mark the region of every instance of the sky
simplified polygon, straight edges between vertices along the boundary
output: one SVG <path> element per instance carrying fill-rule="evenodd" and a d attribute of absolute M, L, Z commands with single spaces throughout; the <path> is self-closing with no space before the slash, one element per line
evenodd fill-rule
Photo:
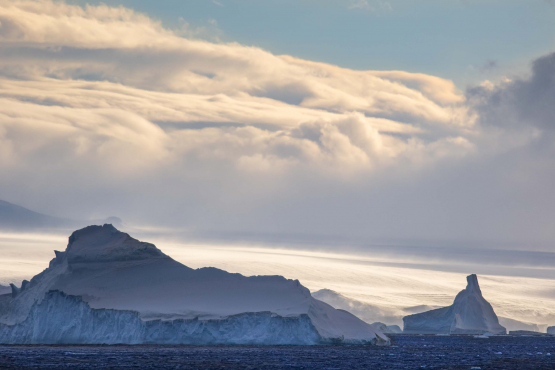
<path fill-rule="evenodd" d="M 0 198 L 46 214 L 79 219 L 119 216 L 129 225 L 209 239 L 287 241 L 331 244 L 338 252 L 347 245 L 370 244 L 554 251 L 555 109 L 555 8 L 551 1 L 277 1 L 104 1 L 0 0 Z"/>
<path fill-rule="evenodd" d="M 187 25 L 195 37 L 233 42 L 260 47 L 273 53 L 292 55 L 305 59 L 324 62 L 359 70 L 398 70 L 425 73 L 453 80 L 463 89 L 470 83 L 478 83 L 485 79 L 495 79 L 504 75 L 522 72 L 531 59 L 554 50 L 555 8 L 552 2 L 545 0 L 362 0 L 285 0 L 278 1 L 238 0 L 213 1 L 209 0 L 164 0 L 154 1 L 144 0 L 104 1 L 72 0 L 73 4 L 102 3 L 129 7 L 162 21 L 167 27 L 177 29 Z"/>

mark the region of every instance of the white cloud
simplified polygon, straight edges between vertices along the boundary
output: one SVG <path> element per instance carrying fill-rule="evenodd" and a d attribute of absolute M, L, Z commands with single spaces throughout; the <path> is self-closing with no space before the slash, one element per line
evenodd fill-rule
<path fill-rule="evenodd" d="M 103 6 L 82 8 L 45 0 L 0 1 L 0 38 L 2 51 L 6 56 L 0 64 L 5 76 L 0 87 L 0 96 L 25 103 L 25 112 L 38 111 L 32 125 L 46 127 L 40 118 L 44 113 L 63 109 L 65 113 L 97 117 L 95 124 L 105 129 L 84 133 L 76 119 L 72 130 L 65 132 L 68 140 L 84 143 L 88 139 L 82 135 L 104 135 L 110 140 L 119 140 L 170 155 L 178 153 L 210 153 L 204 149 L 213 141 L 225 148 L 228 141 L 236 144 L 228 152 L 216 151 L 231 161 L 240 159 L 243 164 L 248 156 L 263 157 L 269 161 L 286 159 L 290 163 L 311 163 L 326 167 L 331 163 L 365 169 L 381 159 L 396 157 L 406 148 L 410 137 L 439 126 L 455 133 L 461 126 L 472 127 L 472 120 L 462 103 L 464 99 L 450 82 L 431 76 L 401 72 L 353 71 L 326 64 L 306 61 L 287 56 L 275 56 L 261 49 L 233 44 L 217 44 L 179 37 L 145 16 L 124 8 Z M 121 127 L 127 120 L 138 122 L 165 137 L 164 141 L 149 137 L 154 144 L 140 142 L 144 138 L 129 131 L 129 135 L 117 136 L 113 132 L 126 133 Z M 309 125 L 315 133 L 312 138 L 297 138 L 292 134 Z M 52 118 L 48 126 L 52 129 L 67 125 L 68 119 L 57 116 L 61 121 Z M 109 118 L 100 121 L 97 113 L 105 110 L 112 112 Z M 244 127 L 216 128 L 217 124 L 230 124 Z M 406 134 L 406 138 L 392 137 L 392 133 Z M 81 156 L 86 152 L 83 143 L 78 149 Z M 246 140 L 244 134 L 247 130 L 253 138 Z M 212 128 L 204 133 L 203 122 Z M 15 120 L 18 113 L 8 106 Z M 198 129 L 190 130 L 191 123 Z"/>
<path fill-rule="evenodd" d="M 509 134 L 484 127 L 473 107 L 451 81 L 428 75 L 398 71 L 358 71 L 283 55 L 274 55 L 260 48 L 198 40 L 194 32 L 170 31 L 148 17 L 123 7 L 95 6 L 80 7 L 49 0 L 0 0 L 0 197 L 13 201 L 27 200 L 47 208 L 72 209 L 76 212 L 108 212 L 149 222 L 167 222 L 201 228 L 321 232 L 397 233 L 435 234 L 434 221 L 447 222 L 440 207 L 406 227 L 401 220 L 419 207 L 405 202 L 392 221 L 382 216 L 404 196 L 392 195 L 395 186 L 427 177 L 423 174 L 477 158 L 484 152 L 491 156 L 509 151 Z M 460 220 L 441 228 L 439 233 L 463 235 L 466 230 L 452 231 Z M 365 226 L 371 219 L 378 225 L 372 230 Z"/>

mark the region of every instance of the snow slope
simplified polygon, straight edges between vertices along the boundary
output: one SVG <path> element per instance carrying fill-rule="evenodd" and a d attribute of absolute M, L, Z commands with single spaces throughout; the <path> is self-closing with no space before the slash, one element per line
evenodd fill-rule
<path fill-rule="evenodd" d="M 336 309 L 311 297 L 309 290 L 296 281 L 288 280 L 280 276 L 257 276 L 247 277 L 213 268 L 192 269 L 175 261 L 151 244 L 138 241 L 109 225 L 88 227 L 71 234 L 66 252 L 58 252 L 47 269 L 24 285 L 15 297 L 6 296 L 0 302 L 0 339 L 7 343 L 110 343 L 214 343 L 311 344 L 333 342 L 388 344 L 388 338 L 348 312 Z M 64 317 L 74 317 L 70 330 L 65 324 Z M 177 324 L 183 332 L 175 338 L 172 333 Z M 121 326 L 123 335 L 112 333 L 113 328 Z M 164 338 L 153 336 L 153 330 Z M 60 317 L 59 322 L 47 317 Z M 208 331 L 215 336 L 211 340 Z"/>
<path fill-rule="evenodd" d="M 377 322 L 396 323 L 402 321 L 402 316 L 391 310 L 381 307 L 376 306 L 347 297 L 335 291 L 328 289 L 322 289 L 312 293 L 313 297 L 326 303 L 337 309 L 342 309 L 350 312 L 370 324 Z"/>
<path fill-rule="evenodd" d="M 467 277 L 467 287 L 458 294 L 451 306 L 441 308 L 417 314 L 407 316 L 403 318 L 404 324 L 404 333 L 424 333 L 481 334 L 488 332 L 495 334 L 502 334 L 506 333 L 506 329 L 498 323 L 499 321 L 492 307 L 483 297 L 478 283 L 477 276 L 473 274 Z"/>

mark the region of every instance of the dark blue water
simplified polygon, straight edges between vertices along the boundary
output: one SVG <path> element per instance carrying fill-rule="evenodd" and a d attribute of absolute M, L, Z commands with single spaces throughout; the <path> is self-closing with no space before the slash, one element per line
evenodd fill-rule
<path fill-rule="evenodd" d="M 470 336 L 393 336 L 393 345 L 389 347 L 357 346 L 0 346 L 0 369 L 331 369 L 483 369 L 555 369 L 555 337 L 495 337 L 481 339 Z"/>

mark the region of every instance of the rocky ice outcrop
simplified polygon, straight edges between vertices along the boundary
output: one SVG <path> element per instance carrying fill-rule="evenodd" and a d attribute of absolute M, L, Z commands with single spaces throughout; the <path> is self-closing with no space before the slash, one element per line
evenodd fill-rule
<path fill-rule="evenodd" d="M 371 324 L 373 328 L 384 333 L 389 334 L 399 334 L 403 332 L 401 328 L 397 325 L 387 325 L 383 323 L 379 322 L 374 322 L 376 323 Z"/>
<path fill-rule="evenodd" d="M 498 323 L 499 321 L 492 307 L 483 297 L 478 283 L 477 276 L 474 274 L 467 277 L 467 287 L 458 294 L 451 306 L 437 309 L 404 317 L 404 333 L 440 334 L 482 334 L 486 333 L 499 334 L 506 334 L 506 329 Z"/>
<path fill-rule="evenodd" d="M 20 288 L 16 287 L 13 283 L 11 284 L 10 285 L 12 298 L 14 298 L 23 291 L 24 291 L 30 282 L 27 280 L 23 280 Z"/>
<path fill-rule="evenodd" d="M 65 252 L 58 252 L 47 269 L 35 277 L 21 289 L 13 289 L 14 295 L 0 296 L 0 343 L 107 343 L 256 344 L 366 343 L 386 344 L 390 341 L 385 335 L 346 311 L 338 310 L 312 297 L 309 291 L 298 282 L 278 276 L 259 276 L 247 277 L 213 268 L 192 269 L 175 261 L 151 244 L 138 241 L 109 225 L 88 227 L 73 233 Z"/>
<path fill-rule="evenodd" d="M 555 335 L 555 326 L 551 326 L 547 327 L 547 331 L 546 329 L 547 334 L 554 335 Z"/>

